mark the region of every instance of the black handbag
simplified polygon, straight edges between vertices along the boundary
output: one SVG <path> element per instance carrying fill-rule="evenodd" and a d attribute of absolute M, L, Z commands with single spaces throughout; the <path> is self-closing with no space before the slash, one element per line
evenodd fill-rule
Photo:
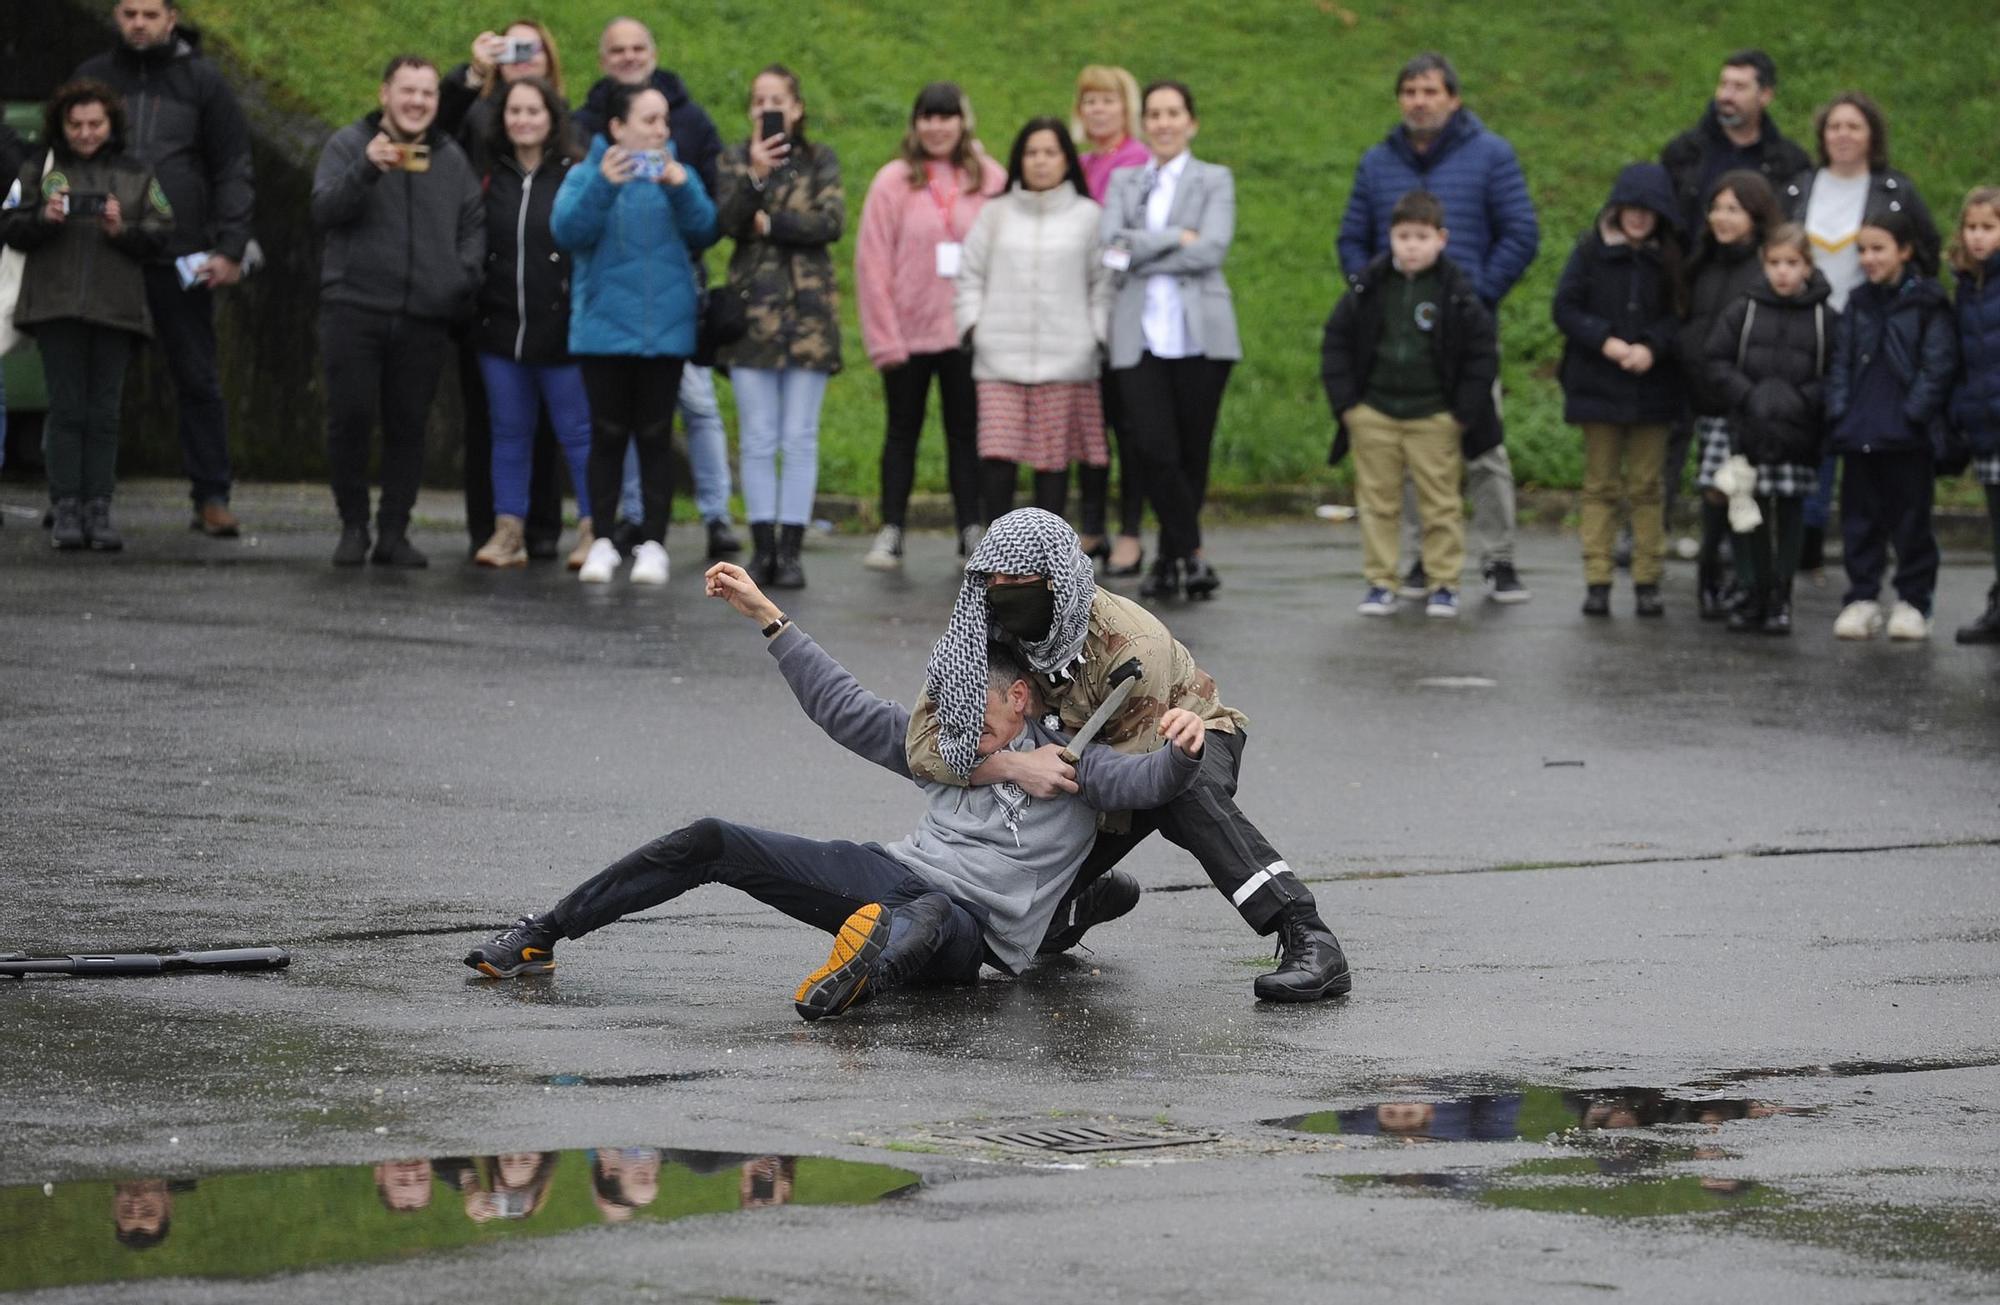
<path fill-rule="evenodd" d="M 744 338 L 749 330 L 747 292 L 742 288 L 726 282 L 719 286 L 709 287 L 705 292 L 699 321 L 696 363 L 705 366 L 715 366 L 719 350 Z"/>

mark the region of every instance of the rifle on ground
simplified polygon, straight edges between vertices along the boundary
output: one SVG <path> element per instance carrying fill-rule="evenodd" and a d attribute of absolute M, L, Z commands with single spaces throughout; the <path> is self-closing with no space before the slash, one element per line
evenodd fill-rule
<path fill-rule="evenodd" d="M 31 957 L 21 953 L 0 954 L 0 977 L 22 978 L 31 974 L 59 974 L 81 976 L 132 976 L 194 971 L 233 972 L 263 972 L 281 970 L 290 964 L 290 955 L 278 947 L 251 947 L 208 951 L 178 951 L 162 954 L 75 954 L 57 957 Z"/>

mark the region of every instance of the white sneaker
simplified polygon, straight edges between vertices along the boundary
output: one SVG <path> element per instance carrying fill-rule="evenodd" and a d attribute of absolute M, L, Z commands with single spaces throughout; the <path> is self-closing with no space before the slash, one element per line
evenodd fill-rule
<path fill-rule="evenodd" d="M 1837 618 L 1833 629 L 1836 638 L 1852 640 L 1871 640 L 1883 627 L 1884 621 L 1879 604 L 1871 600 L 1864 600 L 1847 604 Z"/>
<path fill-rule="evenodd" d="M 621 560 L 617 547 L 608 538 L 600 537 L 595 539 L 578 573 L 579 582 L 590 584 L 608 584 L 614 577 Z"/>
<path fill-rule="evenodd" d="M 1917 641 L 1929 639 L 1933 621 L 1908 602 L 1897 601 L 1885 625 L 1888 639 L 1904 641 Z"/>
<path fill-rule="evenodd" d="M 902 568 L 903 528 L 895 525 L 884 525 L 880 529 L 870 550 L 864 555 L 863 564 L 868 569 L 878 571 L 896 571 Z"/>
<path fill-rule="evenodd" d="M 670 567 L 669 555 L 662 544 L 648 540 L 640 544 L 635 551 L 629 578 L 632 583 L 659 586 L 668 583 Z"/>

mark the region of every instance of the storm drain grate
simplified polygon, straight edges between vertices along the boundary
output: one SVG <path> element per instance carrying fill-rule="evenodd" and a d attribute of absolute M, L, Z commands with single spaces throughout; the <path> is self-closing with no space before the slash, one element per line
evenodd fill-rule
<path fill-rule="evenodd" d="M 1206 1134 L 1152 1132 L 1129 1129 L 1086 1126 L 1057 1127 L 986 1132 L 966 1135 L 966 1141 L 1067 1154 L 1073 1154 L 1159 1148 L 1215 1141 L 1214 1135 Z"/>

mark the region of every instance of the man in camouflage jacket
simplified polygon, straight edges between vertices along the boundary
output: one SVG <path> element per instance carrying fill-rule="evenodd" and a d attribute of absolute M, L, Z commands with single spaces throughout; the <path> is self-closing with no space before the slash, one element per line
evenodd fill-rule
<path fill-rule="evenodd" d="M 1141 892 L 1135 879 L 1111 868 L 1155 829 L 1195 856 L 1216 886 L 1258 934 L 1279 934 L 1281 964 L 1253 984 L 1259 999 L 1307 1002 L 1350 990 L 1350 971 L 1338 941 L 1320 918 L 1311 894 L 1234 802 L 1247 730 L 1247 718 L 1222 703 L 1213 680 L 1149 610 L 1100 588 L 1073 532 L 1059 517 L 1030 507 L 999 517 L 966 564 L 966 577 L 946 632 L 933 652 L 925 694 L 911 718 L 906 745 L 908 767 L 915 778 L 948 784 L 1012 784 L 1035 798 L 1076 792 L 1075 773 L 1055 747 L 981 760 L 973 751 L 981 725 L 988 639 L 1013 645 L 1033 672 L 1034 683 L 1063 733 L 1074 733 L 1109 694 L 1113 668 L 1136 656 L 1143 670 L 1126 703 L 1105 725 L 1099 740 L 1122 752 L 1143 753 L 1159 747 L 1158 720 L 1170 707 L 1201 716 L 1210 738 L 1196 779 L 1174 800 L 1154 810 L 1109 814 L 1041 949 L 1046 954 L 1072 948 L 1089 928 L 1132 910 Z"/>

